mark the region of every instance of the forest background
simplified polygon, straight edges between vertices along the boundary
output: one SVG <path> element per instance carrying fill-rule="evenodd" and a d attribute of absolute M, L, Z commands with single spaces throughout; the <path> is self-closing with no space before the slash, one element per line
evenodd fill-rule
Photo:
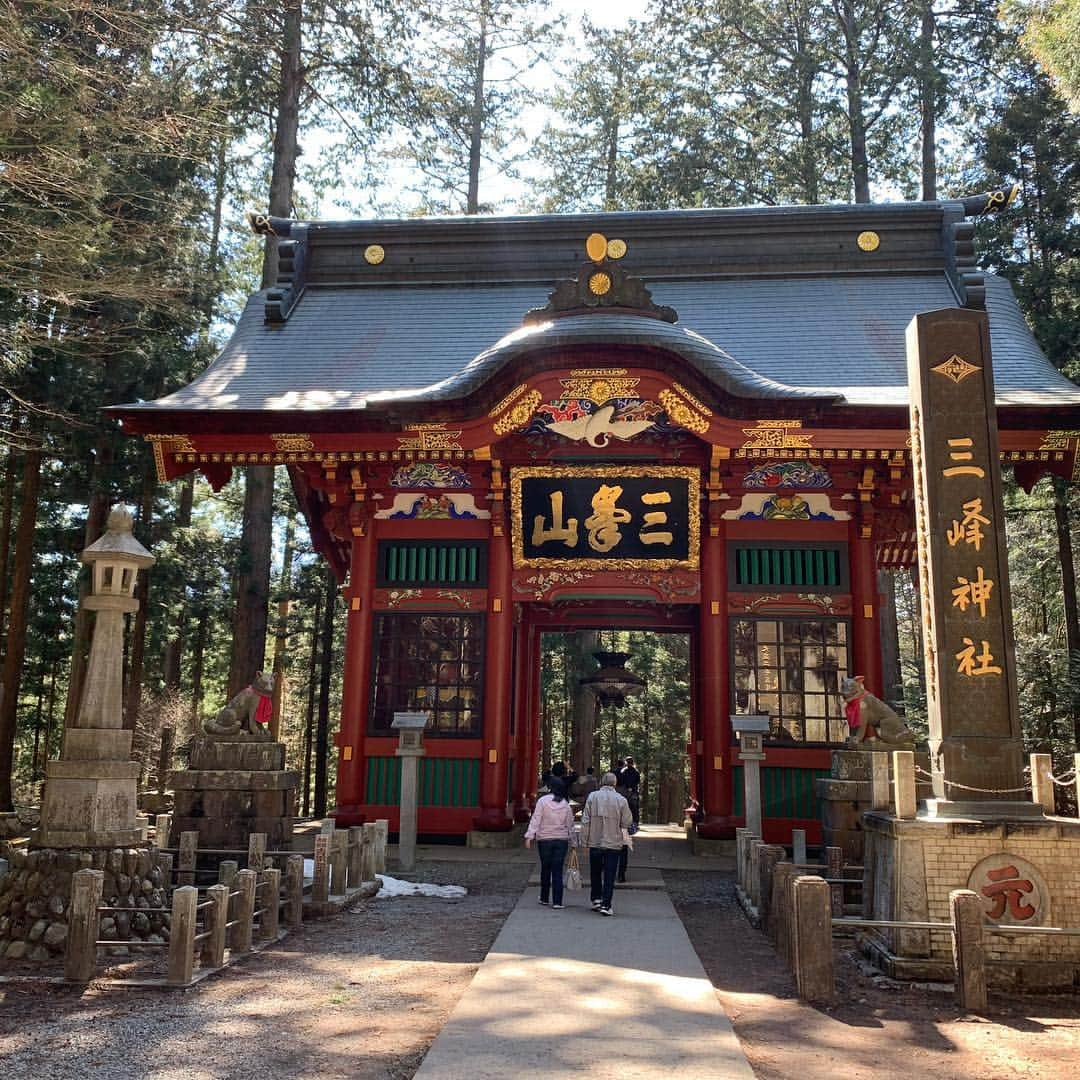
<path fill-rule="evenodd" d="M 100 413 L 104 405 L 158 397 L 186 383 L 211 360 L 248 294 L 275 278 L 276 254 L 246 229 L 244 210 L 311 217 L 621 210 L 945 198 L 1019 182 L 1019 206 L 978 226 L 983 263 L 1008 277 L 1047 356 L 1071 378 L 1080 374 L 1080 0 L 997 3 L 976 0 L 670 0 L 589 9 L 529 0 L 276 0 L 0 0 L 0 683 L 0 811 L 35 800 L 45 766 L 78 702 L 90 627 L 77 602 L 86 588 L 77 553 L 101 534 L 111 504 L 134 507 L 137 535 L 159 560 L 140 582 L 141 609 L 126 628 L 124 715 L 153 786 L 161 726 L 175 726 L 179 741 L 265 665 L 279 674 L 279 710 L 292 764 L 304 770 L 303 810 L 322 815 L 333 802 L 333 764 L 326 751 L 340 705 L 338 589 L 314 555 L 284 471 L 251 466 L 215 496 L 198 477 L 158 484 L 150 450 Z M 1028 494 L 1009 482 L 1007 511 L 1022 711 L 1030 749 L 1052 750 L 1063 773 L 1080 727 L 1080 646 L 1073 552 L 1076 488 L 1044 479 Z M 685 636 L 605 637 L 602 644 L 629 646 L 649 688 L 621 713 L 614 747 L 645 762 L 647 810 L 667 821 L 683 798 L 689 666 Z M 924 716 L 917 593 L 907 572 L 881 577 L 890 606 L 886 697 L 902 705 L 916 728 Z M 550 752 L 572 753 L 576 679 L 592 668 L 592 640 L 560 641 L 545 654 L 543 706 Z"/>

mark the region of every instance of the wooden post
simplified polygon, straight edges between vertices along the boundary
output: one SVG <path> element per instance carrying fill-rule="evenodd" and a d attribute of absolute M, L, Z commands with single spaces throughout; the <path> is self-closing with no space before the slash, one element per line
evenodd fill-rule
<path fill-rule="evenodd" d="M 870 783 L 871 789 L 871 810 L 889 810 L 891 803 L 891 798 L 889 772 L 889 757 L 887 752 L 874 752 L 870 753 L 871 775 Z"/>
<path fill-rule="evenodd" d="M 796 866 L 804 866 L 807 861 L 806 831 L 803 829 L 792 829 L 792 847 L 793 851 L 792 860 Z"/>
<path fill-rule="evenodd" d="M 72 893 L 68 916 L 68 933 L 65 960 L 65 980 L 77 983 L 88 983 L 93 977 L 96 966 L 96 953 L 100 922 L 98 908 L 101 902 L 104 879 L 104 871 L 83 868 L 74 874 L 72 880 Z"/>
<path fill-rule="evenodd" d="M 839 878 L 843 877 L 844 860 L 842 847 L 826 847 L 827 876 L 831 878 Z M 844 886 L 837 884 L 830 887 L 832 917 L 838 918 L 843 916 L 843 908 Z"/>
<path fill-rule="evenodd" d="M 265 867 L 266 833 L 251 833 L 249 837 L 247 868 L 258 873 L 263 871 Z"/>
<path fill-rule="evenodd" d="M 362 877 L 365 882 L 374 880 L 376 875 L 376 850 L 377 828 L 375 822 L 368 822 L 363 825 L 364 841 L 364 847 L 362 865 Z"/>
<path fill-rule="evenodd" d="M 1050 754 L 1040 753 L 1032 753 L 1030 757 L 1030 768 L 1032 788 L 1032 801 L 1042 807 L 1046 815 L 1054 816 L 1056 811 L 1054 787 L 1052 779 L 1052 758 Z"/>
<path fill-rule="evenodd" d="M 389 830 L 389 823 L 387 819 L 377 819 L 375 823 L 376 827 L 376 846 L 375 867 L 376 873 L 386 873 L 386 861 Z"/>
<path fill-rule="evenodd" d="M 312 899 L 317 903 L 327 903 L 330 893 L 330 869 L 328 859 L 330 839 L 329 835 L 323 834 L 315 837 L 314 848 L 314 872 L 312 888 Z"/>
<path fill-rule="evenodd" d="M 768 930 L 774 936 L 777 953 L 788 967 L 792 967 L 792 883 L 799 873 L 793 865 L 781 863 L 777 866 L 773 886 L 773 910 Z"/>
<path fill-rule="evenodd" d="M 279 930 L 280 908 L 281 871 L 275 867 L 264 871 L 263 907 L 264 911 L 260 919 L 260 936 L 262 940 L 272 941 L 276 940 Z"/>
<path fill-rule="evenodd" d="M 198 892 L 194 886 L 182 886 L 173 891 L 172 900 L 167 975 L 168 984 L 174 986 L 185 986 L 191 982 L 193 974 L 194 942 L 196 927 Z"/>
<path fill-rule="evenodd" d="M 745 861 L 744 854 L 744 849 L 747 839 L 750 834 L 750 830 L 745 827 L 736 827 L 735 832 L 736 882 L 745 891 L 746 887 L 746 883 L 744 879 Z"/>
<path fill-rule="evenodd" d="M 987 997 L 983 932 L 984 913 L 982 900 L 973 890 L 951 890 L 949 898 L 953 937 L 953 951 L 955 971 L 955 988 L 957 1003 L 968 1012 L 983 1013 L 987 1007 Z"/>
<path fill-rule="evenodd" d="M 348 856 L 347 851 L 348 833 L 342 829 L 332 834 L 329 855 L 331 876 L 330 881 L 330 894 L 344 896 L 347 891 L 347 864 Z"/>
<path fill-rule="evenodd" d="M 257 874 L 250 870 L 240 870 L 236 876 L 238 896 L 236 916 L 237 924 L 234 928 L 231 948 L 238 952 L 249 952 L 252 947 L 254 914 L 255 910 Z"/>
<path fill-rule="evenodd" d="M 893 762 L 895 802 L 894 811 L 897 818 L 908 820 L 915 819 L 917 812 L 917 795 L 914 751 L 893 751 Z"/>
<path fill-rule="evenodd" d="M 347 888 L 359 888 L 363 881 L 362 873 L 363 869 L 362 865 L 364 846 L 364 831 L 362 826 L 353 826 L 348 828 L 348 865 Z"/>
<path fill-rule="evenodd" d="M 794 882 L 794 969 L 799 996 L 809 1002 L 829 1003 L 835 999 L 832 938 L 832 901 L 828 884 L 817 876 L 798 876 Z"/>
<path fill-rule="evenodd" d="M 286 923 L 291 927 L 295 928 L 302 925 L 303 919 L 304 859 L 303 854 L 293 854 L 288 857 L 286 868 Z"/>
<path fill-rule="evenodd" d="M 182 886 L 195 885 L 195 875 L 198 841 L 198 831 L 185 831 L 180 834 L 177 868 L 177 884 Z"/>
<path fill-rule="evenodd" d="M 204 968 L 217 968 L 223 966 L 226 942 L 229 902 L 229 886 L 222 884 L 216 884 L 207 889 L 207 899 L 213 902 L 214 907 L 207 909 L 205 929 L 210 932 L 210 936 L 203 939 L 201 957 L 201 963 Z"/>

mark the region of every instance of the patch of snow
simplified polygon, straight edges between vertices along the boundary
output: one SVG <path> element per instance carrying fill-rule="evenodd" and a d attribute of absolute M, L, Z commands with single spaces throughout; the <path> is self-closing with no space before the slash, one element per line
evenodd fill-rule
<path fill-rule="evenodd" d="M 405 896 L 420 895 L 446 899 L 456 899 L 466 896 L 468 890 L 464 887 L 456 885 L 441 886 L 428 883 L 410 882 L 379 874 L 378 877 L 381 883 L 380 891 L 376 895 L 377 899 Z"/>

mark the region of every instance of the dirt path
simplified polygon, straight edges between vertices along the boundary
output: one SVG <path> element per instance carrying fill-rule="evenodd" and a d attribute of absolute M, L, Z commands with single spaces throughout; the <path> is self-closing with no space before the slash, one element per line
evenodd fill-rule
<path fill-rule="evenodd" d="M 751 929 L 735 904 L 730 877 L 713 873 L 664 872 L 671 898 L 732 1022 L 745 1052 L 760 1080 L 963 1080 L 1051 1080 L 1080 1076 L 1080 996 L 990 996 L 994 1015 L 986 1019 L 966 1015 L 955 1007 L 951 993 L 881 985 L 864 970 L 852 947 L 837 945 L 837 973 L 842 1003 L 825 1011 L 798 1002 L 793 982 L 763 935 Z"/>
<path fill-rule="evenodd" d="M 185 993 L 91 988 L 82 993 L 61 987 L 6 986 L 0 990 L 0 1058 L 4 1080 L 106 1076 L 120 1080 L 277 1080 L 285 1077 L 316 1076 L 323 1080 L 408 1080 L 413 1074 L 521 894 L 531 865 L 430 863 L 423 878 L 446 884 L 467 884 L 471 893 L 461 901 L 408 898 L 368 902 L 338 917 L 309 923 L 303 930 Z"/>

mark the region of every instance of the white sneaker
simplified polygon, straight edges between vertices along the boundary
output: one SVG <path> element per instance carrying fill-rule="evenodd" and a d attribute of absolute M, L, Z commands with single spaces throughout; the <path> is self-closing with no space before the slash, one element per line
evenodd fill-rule
<path fill-rule="evenodd" d="M 601 910 L 602 906 L 602 900 L 592 900 L 591 903 L 592 910 L 597 911 Z"/>
<path fill-rule="evenodd" d="M 553 910 L 559 910 L 563 909 L 564 905 L 562 904 L 554 904 L 550 906 L 552 906 Z"/>
<path fill-rule="evenodd" d="M 614 914 L 612 909 L 609 907 L 601 907 L 599 910 L 601 915 L 610 917 Z"/>

